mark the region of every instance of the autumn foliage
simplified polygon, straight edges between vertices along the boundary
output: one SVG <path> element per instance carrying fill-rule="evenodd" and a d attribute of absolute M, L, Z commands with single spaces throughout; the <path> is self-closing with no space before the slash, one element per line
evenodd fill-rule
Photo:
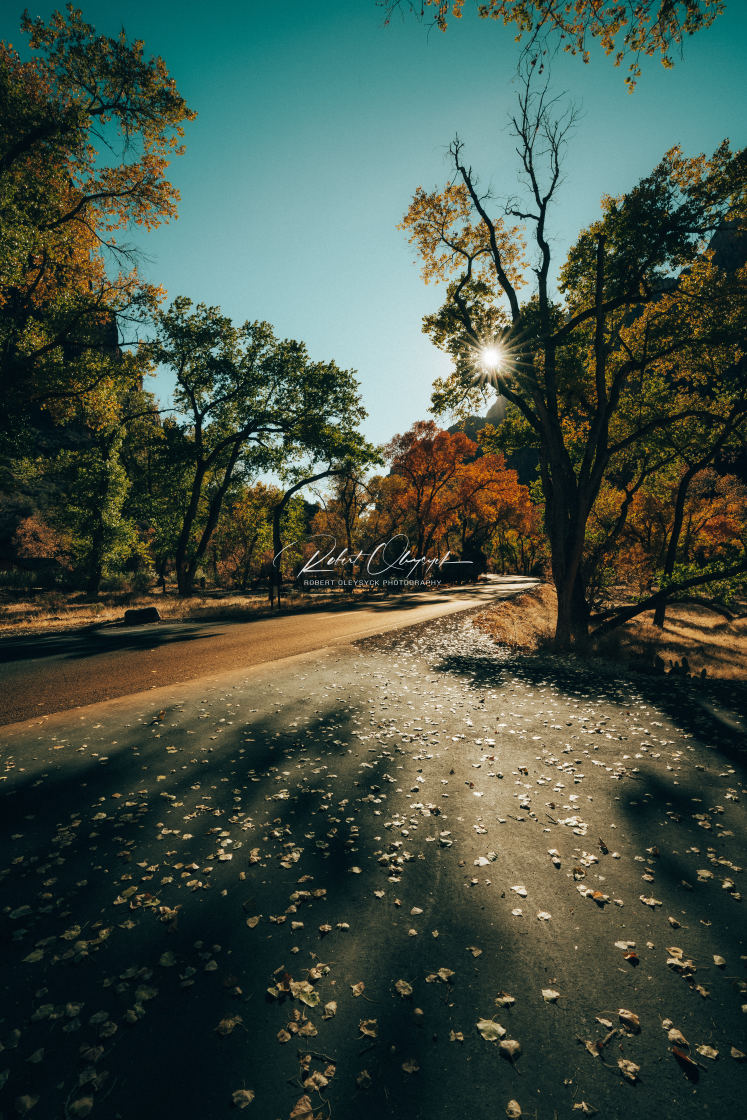
<path fill-rule="evenodd" d="M 579 55 L 588 63 L 593 40 L 598 41 L 605 53 L 612 56 L 617 67 L 626 59 L 630 65 L 626 81 L 631 89 L 641 72 L 639 62 L 641 56 L 661 56 L 662 65 L 672 67 L 674 49 L 680 46 L 685 38 L 710 25 L 724 9 L 723 0 L 559 0 L 479 0 L 475 5 L 480 18 L 497 21 L 514 30 L 517 41 L 523 42 L 525 50 L 546 51 L 559 43 L 565 52 Z M 446 31 L 450 19 L 462 19 L 466 0 L 421 0 L 416 9 L 423 15 L 428 11 L 439 30 Z M 402 0 L 383 0 L 390 16 L 393 10 L 402 6 Z"/>
<path fill-rule="evenodd" d="M 477 443 L 461 431 L 449 432 L 438 428 L 434 421 L 419 421 L 406 433 L 395 436 L 383 449 L 390 471 L 386 476 L 377 476 L 364 483 L 342 478 L 314 521 L 315 531 L 351 551 L 367 551 L 397 536 L 415 557 L 441 557 L 448 553 L 464 562 L 470 579 L 491 567 L 521 571 L 518 548 L 509 559 L 508 541 L 542 534 L 527 488 L 519 483 L 516 471 L 506 468 L 503 454 L 483 453 Z M 525 551 L 524 559 L 531 565 L 537 554 L 537 549 Z M 439 578 L 449 578 L 445 568 Z"/>

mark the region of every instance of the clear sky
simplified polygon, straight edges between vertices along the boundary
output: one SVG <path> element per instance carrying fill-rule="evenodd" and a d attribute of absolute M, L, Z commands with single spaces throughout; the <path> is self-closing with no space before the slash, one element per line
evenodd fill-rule
<path fill-rule="evenodd" d="M 448 363 L 421 332 L 421 316 L 440 305 L 438 288 L 424 286 L 405 235 L 396 228 L 416 187 L 443 185 L 448 174 L 445 152 L 457 132 L 465 143 L 465 158 L 498 195 L 516 192 L 516 167 L 506 121 L 515 99 L 514 75 L 518 50 L 510 30 L 472 16 L 452 23 L 445 34 L 399 16 L 387 27 L 375 0 L 167 0 L 79 0 L 85 16 L 101 33 L 116 34 L 121 27 L 163 58 L 198 120 L 187 127 L 186 154 L 173 164 L 171 177 L 182 193 L 179 220 L 136 239 L 147 256 L 142 271 L 170 293 L 221 306 L 236 321 L 269 319 L 279 336 L 305 340 L 313 358 L 357 370 L 369 416 L 365 435 L 380 443 L 427 416 L 432 380 L 448 370 Z M 735 147 L 744 145 L 747 118 L 744 73 L 747 9 L 746 0 L 727 0 L 726 13 L 708 30 L 687 41 L 684 57 L 671 72 L 649 58 L 634 94 L 626 93 L 624 73 L 598 52 L 590 65 L 562 56 L 553 66 L 553 87 L 579 102 L 583 113 L 567 151 L 565 183 L 553 215 L 554 242 L 559 258 L 580 229 L 598 215 L 601 194 L 622 192 L 648 172 L 668 147 L 680 142 L 689 154 L 712 149 L 727 135 Z M 23 47 L 14 1 L 3 0 L 0 37 Z M 30 11 L 46 18 L 57 4 L 31 0 Z M 165 397 L 168 384 L 160 381 L 155 390 Z"/>

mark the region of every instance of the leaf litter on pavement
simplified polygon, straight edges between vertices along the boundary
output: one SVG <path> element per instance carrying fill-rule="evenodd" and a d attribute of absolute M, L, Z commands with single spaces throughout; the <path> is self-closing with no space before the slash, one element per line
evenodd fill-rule
<path fill-rule="evenodd" d="M 110 1116 L 114 1101 L 135 1101 L 143 1079 L 132 1072 L 159 1043 L 148 1023 L 210 1061 L 221 1105 L 268 1117 L 318 1117 L 339 1106 L 376 1116 L 382 1101 L 424 1101 L 445 1068 L 464 1085 L 503 1087 L 506 1115 L 523 1115 L 511 1091 L 517 1082 L 553 1107 L 615 1117 L 621 1085 L 680 1100 L 678 1120 L 693 1103 L 689 1094 L 731 1091 L 728 1070 L 708 1084 L 709 1067 L 740 1062 L 738 1016 L 745 1001 L 744 979 L 726 963 L 739 958 L 742 772 L 675 722 L 633 685 L 610 678 L 602 690 L 589 672 L 539 658 L 529 670 L 495 648 L 465 617 L 362 642 L 343 659 L 306 666 L 292 696 L 269 674 L 261 684 L 206 692 L 199 702 L 139 713 L 124 727 L 66 725 L 62 734 L 29 733 L 21 751 L 4 755 L 9 857 L 0 874 L 8 900 L 3 915 L 15 985 L 1 1022 L 0 1081 L 10 1114 Z M 197 1079 L 187 1077 L 190 1094 L 205 1092 Z M 57 805 L 55 782 L 71 788 Z"/>

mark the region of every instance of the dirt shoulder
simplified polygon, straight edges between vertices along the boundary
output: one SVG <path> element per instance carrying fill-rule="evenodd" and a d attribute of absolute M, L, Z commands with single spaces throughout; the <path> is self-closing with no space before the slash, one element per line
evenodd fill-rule
<path fill-rule="evenodd" d="M 690 676 L 700 676 L 705 669 L 706 677 L 725 680 L 747 681 L 747 618 L 727 619 L 715 611 L 701 605 L 679 604 L 668 608 L 663 631 L 653 626 L 653 612 L 647 612 L 598 641 L 594 652 L 603 657 L 639 668 L 652 664 L 658 655 L 668 671 L 687 660 Z M 476 618 L 475 623 L 498 643 L 516 650 L 534 650 L 546 647 L 552 636 L 557 599 L 554 589 L 547 583 L 507 601 L 491 607 Z"/>

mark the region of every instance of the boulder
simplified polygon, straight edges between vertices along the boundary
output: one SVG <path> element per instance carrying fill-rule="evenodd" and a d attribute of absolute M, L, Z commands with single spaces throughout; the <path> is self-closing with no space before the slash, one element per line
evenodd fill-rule
<path fill-rule="evenodd" d="M 134 624 L 153 623 L 161 621 L 161 617 L 157 608 L 153 606 L 141 608 L 130 608 L 125 611 L 123 620 L 125 624 Z"/>

